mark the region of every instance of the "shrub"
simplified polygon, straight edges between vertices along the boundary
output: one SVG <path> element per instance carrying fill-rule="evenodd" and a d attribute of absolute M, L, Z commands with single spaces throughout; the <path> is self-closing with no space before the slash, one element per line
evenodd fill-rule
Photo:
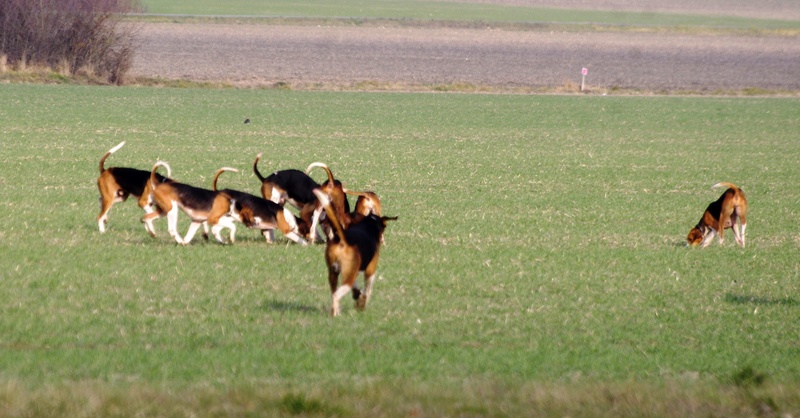
<path fill-rule="evenodd" d="M 126 13 L 140 9 L 138 0 L 1 0 L 0 5 L 0 54 L 5 55 L 8 65 L 19 70 L 32 66 L 45 66 L 59 71 L 65 67 L 73 74 L 86 70 L 115 84 L 122 84 L 126 73 L 131 67 L 133 60 L 133 45 L 135 29 L 131 26 L 121 24 L 120 17 Z"/>

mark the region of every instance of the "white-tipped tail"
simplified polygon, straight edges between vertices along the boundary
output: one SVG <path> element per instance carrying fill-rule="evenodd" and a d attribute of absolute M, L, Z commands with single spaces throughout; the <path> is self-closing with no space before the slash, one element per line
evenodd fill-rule
<path fill-rule="evenodd" d="M 166 162 L 159 160 L 158 160 L 155 166 L 160 166 L 164 167 L 167 171 L 167 177 L 170 178 L 172 177 L 171 172 L 171 168 Z"/>
<path fill-rule="evenodd" d="M 322 191 L 318 189 L 314 189 L 313 192 L 318 199 L 322 205 L 323 207 L 327 207 L 330 205 L 330 201 L 326 194 L 322 192 Z"/>
<path fill-rule="evenodd" d="M 160 160 L 156 160 L 158 161 L 155 163 L 151 172 L 151 177 L 150 179 L 152 187 L 154 187 L 157 185 L 156 178 L 155 174 L 159 166 L 160 167 L 164 167 L 167 171 L 167 177 L 171 177 L 171 169 L 169 165 L 165 162 Z"/>
<path fill-rule="evenodd" d="M 712 190 L 721 187 L 725 187 L 739 189 L 739 187 L 732 183 L 728 182 L 721 182 L 714 184 L 711 188 Z"/>
<path fill-rule="evenodd" d="M 117 145 L 110 150 L 109 149 L 109 154 L 113 154 L 124 146 L 126 142 L 124 141 L 123 141 Z"/>
<path fill-rule="evenodd" d="M 215 172 L 212 183 L 212 190 L 217 191 L 217 185 L 218 179 L 223 172 L 239 172 L 237 169 L 229 167 L 222 167 Z"/>
<path fill-rule="evenodd" d="M 312 169 L 316 167 L 320 167 L 325 169 L 327 170 L 328 169 L 327 165 L 321 162 L 314 162 L 310 164 L 305 171 L 306 174 L 309 174 Z"/>

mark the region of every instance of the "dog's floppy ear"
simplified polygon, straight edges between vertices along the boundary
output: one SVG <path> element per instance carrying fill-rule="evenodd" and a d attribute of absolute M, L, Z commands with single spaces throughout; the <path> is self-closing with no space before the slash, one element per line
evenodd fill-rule
<path fill-rule="evenodd" d="M 244 207 L 240 210 L 239 215 L 242 223 L 249 227 L 250 226 L 254 225 L 254 215 L 252 211 L 249 207 Z"/>
<path fill-rule="evenodd" d="M 702 232 L 700 228 L 694 227 L 690 232 L 687 237 L 687 246 L 695 247 L 699 245 L 702 241 L 704 237 Z"/>

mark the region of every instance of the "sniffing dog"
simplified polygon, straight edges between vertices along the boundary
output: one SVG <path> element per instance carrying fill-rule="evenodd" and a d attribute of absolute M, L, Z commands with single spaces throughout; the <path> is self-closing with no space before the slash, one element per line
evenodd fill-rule
<path fill-rule="evenodd" d="M 125 140 L 111 149 L 102 156 L 99 163 L 100 174 L 97 180 L 100 197 L 101 211 L 97 218 L 98 226 L 101 233 L 105 232 L 108 219 L 108 213 L 114 203 L 126 201 L 129 196 L 134 196 L 137 200 L 138 205 L 148 214 L 159 208 L 153 209 L 150 197 L 151 191 L 149 171 L 125 167 L 111 167 L 106 169 L 104 165 L 107 158 L 125 145 Z M 165 176 L 157 175 L 159 182 L 170 181 Z M 168 170 L 168 177 L 171 175 Z"/>
<path fill-rule="evenodd" d="M 263 153 L 259 153 L 254 161 L 253 168 L 254 172 L 262 184 L 261 193 L 263 198 L 274 202 L 282 206 L 288 203 L 299 210 L 302 221 L 309 225 L 308 240 L 314 243 L 317 237 L 317 231 L 320 215 L 323 210 L 312 191 L 320 186 L 304 172 L 294 169 L 283 170 L 274 172 L 266 177 L 262 176 L 257 167 Z"/>
<path fill-rule="evenodd" d="M 691 229 L 687 237 L 687 245 L 694 247 L 698 246 L 707 247 L 713 240 L 714 236 L 718 234 L 720 245 L 724 240 L 723 231 L 727 228 L 732 228 L 736 243 L 745 248 L 746 213 L 748 206 L 745 196 L 740 188 L 730 182 L 721 182 L 714 185 L 712 189 L 720 187 L 729 187 L 719 199 L 709 204 L 698 224 Z M 737 219 L 739 224 L 737 229 Z"/>
<path fill-rule="evenodd" d="M 350 223 L 356 223 L 365 217 L 371 214 L 381 216 L 381 203 L 376 193 L 369 191 L 360 192 L 344 189 L 345 194 L 358 196 L 354 209 L 350 214 Z"/>
<path fill-rule="evenodd" d="M 371 294 L 378 263 L 381 239 L 387 222 L 398 218 L 379 217 L 373 214 L 367 216 L 359 222 L 346 229 L 342 227 L 327 195 L 321 189 L 314 189 L 314 193 L 324 208 L 329 219 L 335 231 L 335 237 L 327 242 L 325 255 L 332 298 L 331 315 L 337 317 L 340 313 L 339 301 L 346 293 L 351 292 L 358 310 L 364 310 Z M 356 280 L 359 272 L 364 272 L 365 290 L 363 294 L 355 285 Z M 343 276 L 341 286 L 339 284 L 339 275 Z"/>
<path fill-rule="evenodd" d="M 235 226 L 233 217 L 230 216 L 231 198 L 224 193 L 208 190 L 177 182 L 160 182 L 156 173 L 159 167 L 164 167 L 170 172 L 169 164 L 159 160 L 153 167 L 150 178 L 153 200 L 166 214 L 168 221 L 168 228 L 169 232 L 179 244 L 184 245 L 190 243 L 201 224 L 207 223 L 218 242 L 225 243 L 220 234 L 222 228 L 228 228 L 230 232 L 229 238 L 231 243 L 235 241 Z M 185 237 L 181 238 L 177 231 L 178 215 L 179 209 L 189 216 L 192 221 Z M 161 215 L 156 212 L 145 215 L 143 220 L 147 229 L 153 236 L 152 221 Z"/>
<path fill-rule="evenodd" d="M 301 231 L 298 225 L 298 220 L 290 210 L 272 201 L 247 193 L 231 189 L 224 189 L 220 191 L 229 196 L 233 202 L 230 209 L 230 215 L 235 219 L 249 228 L 261 230 L 262 234 L 270 244 L 274 242 L 274 229 L 279 229 L 287 238 L 301 245 L 307 245 L 306 241 L 302 236 Z M 212 185 L 212 191 L 218 191 L 217 184 L 219 176 L 226 171 L 233 171 L 238 172 L 238 170 L 226 168 L 221 168 L 215 173 Z"/>
<path fill-rule="evenodd" d="M 344 192 L 349 195 L 354 195 L 358 196 L 353 211 L 348 214 L 351 225 L 359 222 L 363 219 L 371 214 L 381 217 L 381 203 L 376 193 L 369 191 L 360 192 L 344 189 Z M 381 244 L 385 242 L 383 235 L 381 237 Z"/>
<path fill-rule="evenodd" d="M 334 210 L 341 224 L 344 229 L 348 228 L 351 222 L 350 207 L 341 181 L 335 179 L 330 169 L 326 164 L 319 162 L 314 162 L 307 167 L 305 172 L 308 176 L 313 168 L 323 168 L 329 178 L 318 186 L 328 197 Z M 325 218 L 321 221 L 328 239 L 332 238 L 334 234 L 333 228 Z M 318 205 L 321 209 L 321 206 L 318 201 Z"/>

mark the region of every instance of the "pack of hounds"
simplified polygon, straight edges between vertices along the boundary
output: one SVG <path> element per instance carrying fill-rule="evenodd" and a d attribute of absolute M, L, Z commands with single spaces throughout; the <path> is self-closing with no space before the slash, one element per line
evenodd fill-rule
<path fill-rule="evenodd" d="M 255 157 L 253 169 L 261 184 L 261 197 L 233 189 L 217 189 L 217 183 L 222 173 L 239 171 L 229 167 L 221 167 L 214 175 L 211 189 L 193 186 L 173 179 L 170 166 L 166 162 L 157 161 L 150 171 L 126 167 L 105 167 L 105 160 L 124 146 L 122 142 L 104 154 L 100 159 L 97 183 L 100 194 L 101 211 L 97 218 L 100 233 L 105 232 L 109 211 L 114 203 L 124 201 L 133 195 L 145 213 L 142 220 L 148 233 L 152 236 L 157 235 L 153 221 L 166 216 L 169 234 L 181 245 L 189 244 L 202 225 L 206 239 L 210 233 L 221 243 L 234 242 L 237 223 L 261 231 L 267 242 L 275 242 L 274 230 L 279 230 L 290 240 L 301 245 L 326 240 L 325 256 L 332 298 L 331 315 L 340 315 L 340 299 L 350 292 L 359 311 L 365 309 L 372 292 L 384 232 L 387 222 L 398 218 L 382 216 L 381 204 L 377 195 L 370 191 L 359 192 L 348 190 L 335 178 L 327 165 L 319 162 L 311 163 L 305 172 L 294 169 L 277 171 L 265 177 L 257 170 L 261 154 Z M 178 232 L 178 216 L 181 211 L 191 219 L 191 225 L 183 237 Z M 322 168 L 329 178 L 321 184 L 317 184 L 308 174 L 315 168 Z M 364 273 L 364 292 L 355 285 L 359 272 Z M 358 196 L 352 212 L 346 195 Z M 300 212 L 297 216 L 286 206 L 295 207 Z M 229 230 L 227 240 L 221 235 L 224 228 Z M 163 168 L 167 176 L 157 172 Z"/>
<path fill-rule="evenodd" d="M 124 141 L 104 154 L 99 163 L 100 175 L 97 180 L 102 210 L 97 219 L 100 232 L 105 232 L 109 211 L 113 203 L 123 201 L 134 195 L 145 214 L 142 220 L 148 233 L 155 237 L 154 220 L 166 216 L 169 234 L 181 245 L 189 244 L 201 225 L 207 238 L 209 230 L 220 243 L 226 243 L 220 231 L 229 229 L 228 242 L 234 242 L 237 221 L 249 228 L 261 230 L 268 243 L 274 242 L 274 230 L 278 229 L 290 240 L 303 245 L 323 239 L 318 229 L 323 231 L 326 241 L 325 259 L 329 273 L 329 282 L 332 296 L 331 315 L 340 315 L 340 299 L 351 292 L 359 311 L 365 308 L 372 291 L 383 235 L 387 222 L 398 218 L 382 216 L 380 199 L 373 191 L 358 192 L 345 189 L 324 163 L 316 162 L 309 165 L 305 172 L 294 169 L 277 171 L 264 178 L 257 168 L 262 154 L 256 156 L 252 169 L 261 182 L 261 197 L 231 189 L 218 190 L 217 185 L 221 173 L 238 170 L 227 167 L 220 168 L 214 175 L 211 190 L 172 180 L 170 165 L 160 160 L 148 171 L 125 167 L 104 168 L 106 158 L 124 146 Z M 711 188 L 728 187 L 719 199 L 709 204 L 696 226 L 691 229 L 687 237 L 687 246 L 706 247 L 717 237 L 723 242 L 725 229 L 732 229 L 736 243 L 745 247 L 747 201 L 741 189 L 732 183 L 720 182 Z M 183 211 L 192 221 L 184 237 L 177 232 L 178 211 Z M 308 174 L 315 168 L 322 168 L 329 179 L 318 185 Z M 364 272 L 364 292 L 360 291 L 355 282 L 359 272 Z M 358 195 L 355 207 L 351 212 L 346 195 Z M 288 209 L 286 203 L 300 211 L 298 216 Z M 167 171 L 166 177 L 156 172 L 162 167 Z"/>

